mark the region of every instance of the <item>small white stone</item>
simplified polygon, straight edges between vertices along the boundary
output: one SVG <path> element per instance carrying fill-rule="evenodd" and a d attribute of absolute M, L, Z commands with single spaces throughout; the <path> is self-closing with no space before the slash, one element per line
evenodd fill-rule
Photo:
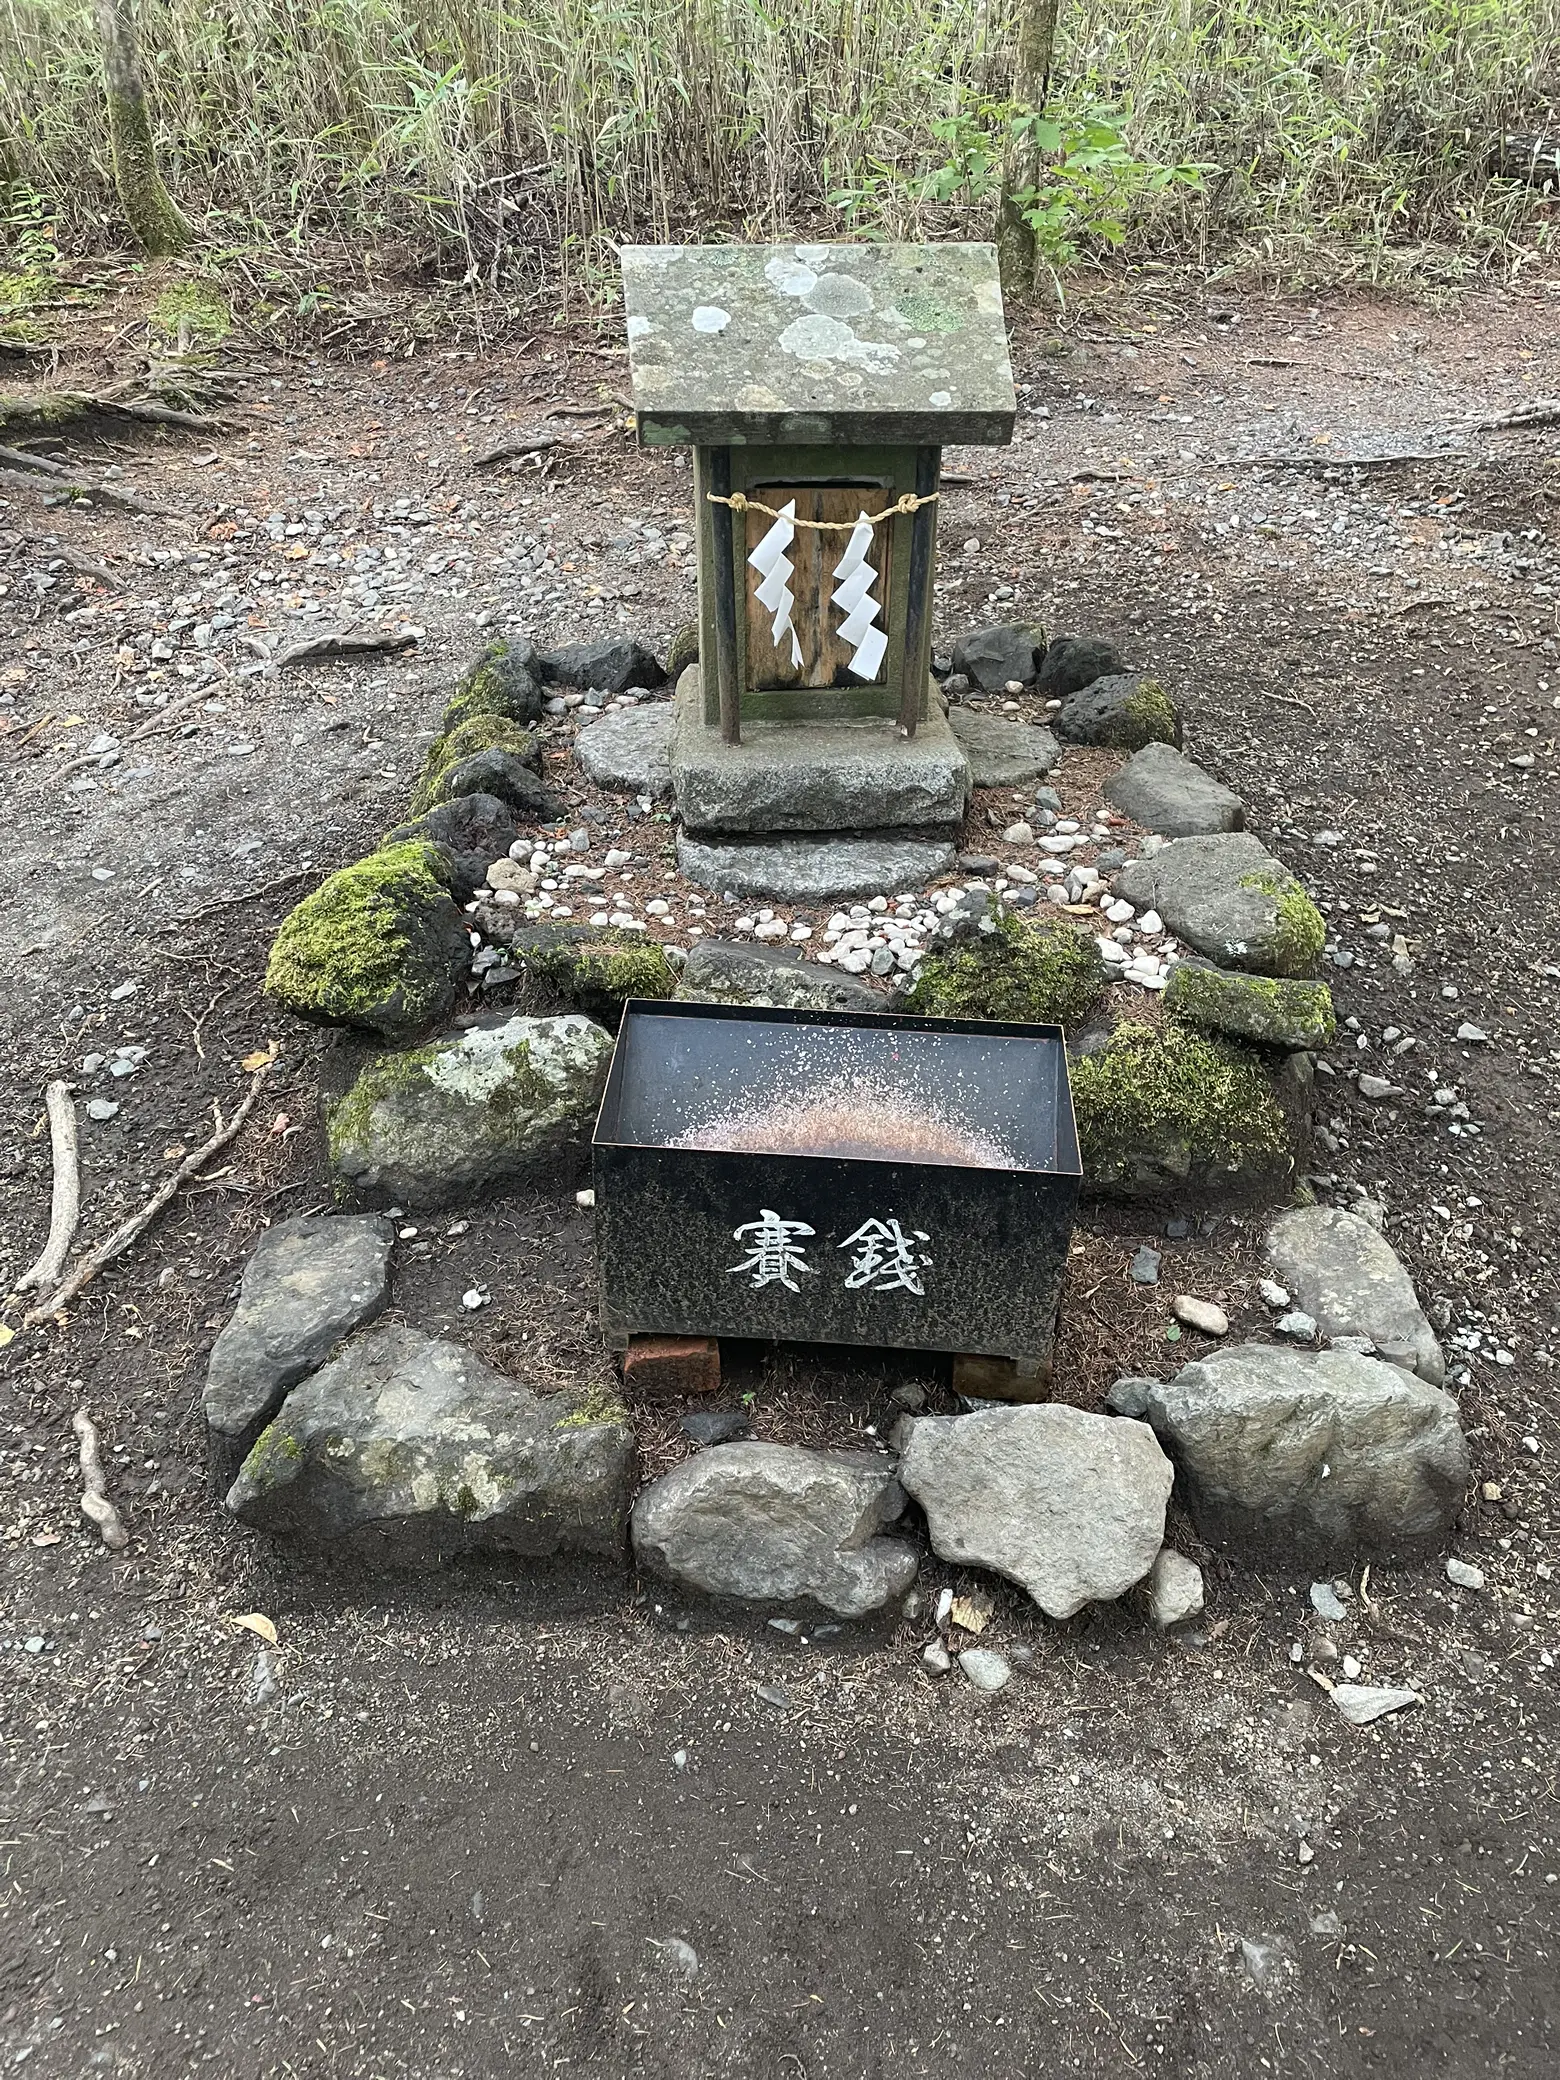
<path fill-rule="evenodd" d="M 755 932 L 757 920 L 752 916 L 739 918 L 734 921 L 733 929 L 739 932 L 750 933 Z"/>
<path fill-rule="evenodd" d="M 1079 841 L 1072 837 L 1049 834 L 1039 840 L 1040 847 L 1043 851 L 1058 856 L 1071 851 Z"/>
<path fill-rule="evenodd" d="M 478 1288 L 471 1288 L 462 1294 L 462 1307 L 469 1311 L 475 1311 L 490 1304 L 490 1295 Z"/>
<path fill-rule="evenodd" d="M 1131 922 L 1136 914 L 1134 906 L 1123 899 L 1112 899 L 1103 905 L 1105 915 L 1115 926 Z"/>
<path fill-rule="evenodd" d="M 1476 1565 L 1451 1556 L 1447 1561 L 1445 1568 L 1447 1579 L 1455 1586 L 1475 1591 L 1482 1590 L 1486 1584 L 1483 1570 Z"/>
<path fill-rule="evenodd" d="M 876 895 L 869 899 L 867 907 L 871 913 L 885 913 L 889 907 L 888 897 L 882 895 Z"/>
<path fill-rule="evenodd" d="M 1228 1315 L 1216 1304 L 1191 1295 L 1181 1294 L 1173 1297 L 1172 1312 L 1177 1320 L 1211 1337 L 1222 1337 L 1229 1331 Z"/>
<path fill-rule="evenodd" d="M 1291 1306 L 1291 1295 L 1287 1289 L 1272 1279 L 1263 1279 L 1259 1284 L 1259 1293 L 1264 1302 L 1271 1308 L 1286 1309 Z"/>
<path fill-rule="evenodd" d="M 790 937 L 792 941 L 800 943 L 810 940 L 812 936 L 812 927 L 801 924 L 796 924 L 791 927 Z"/>
<path fill-rule="evenodd" d="M 663 899 L 655 899 L 645 903 L 646 916 L 664 917 L 670 914 L 671 905 Z"/>
<path fill-rule="evenodd" d="M 1124 962 L 1127 957 L 1124 949 L 1112 939 L 1102 938 L 1095 942 L 1104 960 L 1109 963 L 1118 965 Z"/>
<path fill-rule="evenodd" d="M 1141 913 L 1137 920 L 1137 926 L 1140 932 L 1147 936 L 1156 936 L 1161 934 L 1164 929 L 1162 920 L 1157 912 L 1151 909 Z"/>
<path fill-rule="evenodd" d="M 1006 828 L 1002 834 L 1003 842 L 1016 845 L 1032 843 L 1035 835 L 1032 826 L 1026 821 L 1020 821 Z"/>
<path fill-rule="evenodd" d="M 596 1201 L 595 1189 L 587 1187 L 582 1189 L 576 1193 L 576 1204 L 582 1208 L 588 1209 L 594 1208 Z"/>
<path fill-rule="evenodd" d="M 624 868 L 631 864 L 633 856 L 629 851 L 614 848 L 608 851 L 604 860 L 605 867 L 612 870 Z"/>
<path fill-rule="evenodd" d="M 1205 1586 L 1201 1570 L 1196 1563 L 1168 1547 L 1162 1547 L 1146 1579 L 1152 1621 L 1157 1629 L 1165 1630 L 1202 1611 L 1205 1606 Z"/>

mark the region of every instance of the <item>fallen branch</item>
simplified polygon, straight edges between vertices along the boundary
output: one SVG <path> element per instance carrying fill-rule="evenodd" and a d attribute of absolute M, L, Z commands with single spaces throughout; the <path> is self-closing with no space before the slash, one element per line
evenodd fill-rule
<path fill-rule="evenodd" d="M 230 1122 L 223 1123 L 219 1106 L 213 1105 L 216 1129 L 203 1145 L 185 1158 L 144 1205 L 124 1220 L 109 1236 L 85 1255 L 60 1287 L 26 1314 L 23 1325 L 31 1326 L 59 1315 L 102 1269 L 126 1252 L 171 1201 L 183 1183 L 198 1172 L 237 1137 L 250 1114 L 273 1064 L 267 1064 L 252 1075 L 249 1089 Z"/>
<path fill-rule="evenodd" d="M 1458 421 L 1458 429 L 1469 431 L 1490 431 L 1560 424 L 1560 400 L 1549 398 L 1535 398 L 1519 404 L 1504 412 L 1486 418 Z"/>
<path fill-rule="evenodd" d="M 79 1156 L 75 1107 L 69 1084 L 57 1079 L 47 1086 L 46 1101 L 52 1144 L 53 1174 L 50 1227 L 42 1253 L 17 1281 L 15 1291 L 48 1290 L 58 1283 L 79 1222 Z"/>
<path fill-rule="evenodd" d="M 1320 451 L 1313 454 L 1235 456 L 1227 458 L 1225 466 L 1246 467 L 1273 467 L 1293 469 L 1365 469 L 1407 463 L 1447 462 L 1469 464 L 1480 460 L 1464 451 L 1442 449 L 1438 450 L 1398 450 L 1365 456 L 1336 454 Z"/>
<path fill-rule="evenodd" d="M 139 398 L 65 390 L 47 390 L 34 393 L 0 392 L 0 427 L 45 431 L 97 417 L 123 418 L 206 433 L 227 431 L 227 422 Z"/>
<path fill-rule="evenodd" d="M 199 688 L 160 710 L 122 741 L 119 747 L 121 752 L 154 736 L 167 733 L 173 726 L 174 718 L 210 697 L 213 680 L 209 677 Z M 99 764 L 99 755 L 90 752 L 77 755 L 27 792 L 36 794 L 43 791 L 65 777 L 87 766 Z M 218 677 L 227 676 L 219 670 Z"/>
<path fill-rule="evenodd" d="M 275 656 L 274 669 L 278 672 L 293 664 L 317 659 L 372 654 L 399 653 L 415 646 L 419 638 L 407 631 L 385 632 L 357 632 L 350 630 L 326 631 L 292 645 Z"/>
<path fill-rule="evenodd" d="M 543 453 L 557 445 L 557 437 L 549 435 L 532 435 L 507 438 L 473 458 L 475 467 L 483 467 L 508 459 Z"/>
<path fill-rule="evenodd" d="M 191 912 L 174 917 L 165 929 L 188 926 L 227 909 L 248 903 L 312 877 L 313 869 L 297 869 L 255 888 L 218 899 Z"/>
<path fill-rule="evenodd" d="M 122 1550 L 129 1545 L 129 1538 L 115 1505 L 108 1499 L 97 1430 L 87 1410 L 81 1407 L 73 1415 L 72 1426 L 79 1441 L 79 1459 L 83 1482 L 83 1492 L 80 1503 L 81 1513 L 98 1528 L 104 1545 L 112 1550 Z"/>
<path fill-rule="evenodd" d="M 99 500 L 142 516 L 163 518 L 189 525 L 185 516 L 173 510 L 140 498 L 135 494 L 99 482 L 88 482 L 58 474 L 50 475 L 46 486 L 36 482 L 36 467 L 30 470 L 0 465 L 0 478 L 36 490 L 46 489 L 69 499 Z"/>

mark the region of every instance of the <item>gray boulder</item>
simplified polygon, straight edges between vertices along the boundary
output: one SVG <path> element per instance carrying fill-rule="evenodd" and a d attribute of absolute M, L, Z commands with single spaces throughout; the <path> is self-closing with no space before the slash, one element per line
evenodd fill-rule
<path fill-rule="evenodd" d="M 1247 1344 L 1217 1351 L 1148 1391 L 1146 1418 L 1171 1456 L 1198 1530 L 1208 1540 L 1247 1545 L 1291 1559 L 1337 1561 L 1358 1551 L 1399 1552 L 1442 1537 L 1457 1514 L 1469 1476 L 1469 1460 L 1455 1401 L 1402 1369 L 1365 1356 Z"/>
<path fill-rule="evenodd" d="M 1168 742 L 1154 741 L 1135 753 L 1104 786 L 1105 796 L 1143 829 L 1174 838 L 1232 831 L 1243 826 L 1246 814 L 1242 800 Z"/>
<path fill-rule="evenodd" d="M 633 1434 L 622 1406 L 603 1399 L 599 1406 L 571 1394 L 540 1395 L 518 1380 L 497 1372 L 462 1347 L 395 1324 L 381 1324 L 357 1336 L 337 1357 L 293 1390 L 245 1460 L 227 1497 L 227 1509 L 250 1528 L 335 1548 L 387 1566 L 427 1567 L 469 1552 L 538 1557 L 572 1555 L 622 1556 L 636 1457 Z"/>
<path fill-rule="evenodd" d="M 600 688 L 613 696 L 635 688 L 658 688 L 665 683 L 666 673 L 652 652 L 634 638 L 621 637 L 597 639 L 566 646 L 538 655 L 535 667 L 544 682 L 584 688 Z"/>
<path fill-rule="evenodd" d="M 1115 1598 L 1149 1573 L 1162 1544 L 1173 1469 L 1146 1428 L 1053 1403 L 983 1409 L 961 1417 L 914 1419 L 900 1463 L 899 1480 L 925 1511 L 933 1547 L 946 1560 L 988 1567 L 1021 1584 L 1051 1618 L 1068 1618 L 1090 1602 Z"/>
<path fill-rule="evenodd" d="M 957 707 L 949 712 L 949 723 L 956 741 L 969 763 L 970 783 L 974 788 L 1021 787 L 1049 773 L 1061 758 L 1061 748 L 1051 730 L 1000 716 Z"/>
<path fill-rule="evenodd" d="M 580 729 L 576 742 L 576 757 L 584 773 L 597 785 L 610 791 L 661 799 L 672 795 L 670 752 L 673 729 L 672 704 L 663 702 L 608 714 Z"/>
<path fill-rule="evenodd" d="M 880 994 L 848 976 L 803 960 L 799 954 L 783 947 L 701 939 L 689 950 L 676 993 L 678 1000 L 805 1009 L 882 1011 L 885 1002 Z"/>
<path fill-rule="evenodd" d="M 1045 643 L 1041 628 L 1007 624 L 972 632 L 956 641 L 952 653 L 952 674 L 967 678 L 973 687 L 988 694 L 1002 692 L 1012 681 L 1028 686 L 1035 679 L 1038 649 Z"/>
<path fill-rule="evenodd" d="M 1045 650 L 1036 678 L 1036 691 L 1048 698 L 1066 698 L 1102 677 L 1122 674 L 1126 665 L 1113 645 L 1104 639 L 1056 636 Z"/>
<path fill-rule="evenodd" d="M 393 1228 L 382 1216 L 306 1216 L 278 1223 L 261 1236 L 245 1265 L 237 1307 L 212 1348 L 203 1395 L 213 1471 L 219 1489 L 225 1492 L 261 1429 L 274 1416 L 288 1390 L 323 1363 L 343 1337 L 382 1314 L 389 1301 Z"/>
<path fill-rule="evenodd" d="M 1065 698 L 1052 726 L 1065 742 L 1135 751 L 1152 742 L 1163 741 L 1179 747 L 1183 729 L 1178 711 L 1158 679 L 1145 673 L 1116 673 L 1099 678 Z"/>
<path fill-rule="evenodd" d="M 330 1166 L 339 1189 L 364 1203 L 446 1208 L 571 1160 L 589 1134 L 614 1047 L 609 1034 L 580 1013 L 551 1018 L 518 1017 L 444 1036 L 423 1048 L 377 1058 L 362 1069 L 346 1094 L 329 1109 L 326 1123 Z"/>
<path fill-rule="evenodd" d="M 727 1444 L 703 1451 L 642 1489 L 632 1511 L 632 1538 L 637 1559 L 650 1571 L 703 1594 L 752 1602 L 813 1602 L 846 1618 L 864 1615 L 907 1593 L 918 1571 L 917 1555 L 909 1545 L 878 1535 L 902 1513 L 904 1499 L 888 1455 L 754 1443 Z"/>
<path fill-rule="evenodd" d="M 1288 1287 L 1298 1307 L 1314 1318 L 1323 1336 L 1368 1338 L 1379 1358 L 1412 1371 L 1432 1386 L 1442 1386 L 1447 1372 L 1442 1349 L 1418 1301 L 1409 1275 L 1386 1240 L 1370 1223 L 1353 1214 L 1324 1206 L 1311 1206 L 1284 1212 L 1270 1224 L 1266 1250 L 1279 1281 Z"/>
<path fill-rule="evenodd" d="M 1248 832 L 1174 839 L 1148 858 L 1129 862 L 1114 879 L 1115 892 L 1141 909 L 1156 909 L 1170 931 L 1220 966 L 1279 976 L 1314 974 L 1325 944 L 1325 926 L 1318 910 L 1295 877 Z"/>
<path fill-rule="evenodd" d="M 466 903 L 486 880 L 489 864 L 507 855 L 520 833 L 512 811 L 494 795 L 478 791 L 439 804 L 417 819 L 386 834 L 385 845 L 420 839 L 436 845 L 448 864 L 450 888 L 457 902 Z"/>

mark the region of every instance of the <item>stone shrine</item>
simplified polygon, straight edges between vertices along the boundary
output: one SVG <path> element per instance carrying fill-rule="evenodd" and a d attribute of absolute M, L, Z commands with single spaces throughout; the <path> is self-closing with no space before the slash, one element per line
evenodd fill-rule
<path fill-rule="evenodd" d="M 952 837 L 968 803 L 969 769 L 930 674 L 931 602 L 941 450 L 945 443 L 1000 445 L 1010 441 L 1017 412 L 994 251 L 989 245 L 841 245 L 626 247 L 622 256 L 633 399 L 643 446 L 693 446 L 700 619 L 699 660 L 678 683 L 671 761 L 684 872 L 708 886 L 739 892 L 839 896 L 919 885 L 952 862 Z"/>

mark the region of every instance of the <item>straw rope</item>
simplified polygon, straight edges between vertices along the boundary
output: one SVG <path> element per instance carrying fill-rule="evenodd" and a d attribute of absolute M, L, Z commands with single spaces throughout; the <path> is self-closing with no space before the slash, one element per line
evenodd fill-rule
<path fill-rule="evenodd" d="M 727 506 L 736 513 L 755 511 L 775 521 L 785 520 L 797 529 L 852 534 L 862 523 L 862 519 L 847 521 L 814 520 L 780 513 L 772 507 L 737 491 L 729 496 L 706 493 L 708 502 Z M 894 503 L 876 514 L 863 516 L 870 527 L 874 528 L 895 517 L 912 515 L 921 507 L 935 503 L 941 494 L 935 492 L 924 497 L 906 492 Z"/>

